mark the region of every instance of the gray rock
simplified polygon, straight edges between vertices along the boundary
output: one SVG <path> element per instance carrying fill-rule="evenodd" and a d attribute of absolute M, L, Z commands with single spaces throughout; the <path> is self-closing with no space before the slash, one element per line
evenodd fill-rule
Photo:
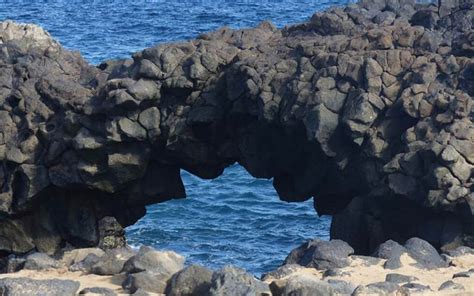
<path fill-rule="evenodd" d="M 324 277 L 338 277 L 346 275 L 350 275 L 350 272 L 346 271 L 341 270 L 343 269 L 333 268 L 335 269 L 327 269 L 323 274 Z"/>
<path fill-rule="evenodd" d="M 449 250 L 445 253 L 452 257 L 456 257 L 461 256 L 468 254 L 473 254 L 474 256 L 474 249 L 465 246 L 461 246 L 453 250 Z"/>
<path fill-rule="evenodd" d="M 336 291 L 333 286 L 325 282 L 320 280 L 313 276 L 303 274 L 299 275 L 293 276 L 289 278 L 283 291 L 282 296 L 302 296 L 325 295 L 336 295 Z"/>
<path fill-rule="evenodd" d="M 397 284 L 388 282 L 380 282 L 376 283 L 370 284 L 366 286 L 360 286 L 356 288 L 352 295 L 354 296 L 363 295 L 389 295 L 394 293 L 400 289 L 400 288 Z"/>
<path fill-rule="evenodd" d="M 81 295 L 86 294 L 96 294 L 104 296 L 117 296 L 117 294 L 112 290 L 108 288 L 98 287 L 93 287 L 91 288 L 86 288 L 80 291 L 79 294 Z"/>
<path fill-rule="evenodd" d="M 122 287 L 126 290 L 133 294 L 140 289 L 145 291 L 155 293 L 162 294 L 166 293 L 167 281 L 169 277 L 147 271 L 142 271 L 142 272 L 131 274 L 129 274 L 125 281 L 122 283 Z"/>
<path fill-rule="evenodd" d="M 152 294 L 142 289 L 139 289 L 134 293 L 131 295 L 138 296 L 151 296 Z"/>
<path fill-rule="evenodd" d="M 400 258 L 403 253 L 409 253 L 407 249 L 396 242 L 391 240 L 388 240 L 379 246 L 375 252 L 374 256 L 387 260 L 384 265 L 385 268 L 390 269 L 396 269 L 401 267 L 401 263 Z"/>
<path fill-rule="evenodd" d="M 407 253 L 408 251 L 407 249 L 398 243 L 392 240 L 388 240 L 379 246 L 375 252 L 373 256 L 384 259 L 399 258 L 403 253 Z"/>
<path fill-rule="evenodd" d="M 463 285 L 459 283 L 456 283 L 450 280 L 441 284 L 438 290 L 440 291 L 451 290 L 461 290 L 461 291 L 465 289 Z"/>
<path fill-rule="evenodd" d="M 265 281 L 271 279 L 280 279 L 285 277 L 299 270 L 303 269 L 303 267 L 297 264 L 288 264 L 280 267 L 276 270 L 262 275 L 262 280 Z"/>
<path fill-rule="evenodd" d="M 121 272 L 125 263 L 135 254 L 127 248 L 122 248 L 118 249 L 107 250 L 104 256 L 100 257 L 99 261 L 91 267 L 91 272 L 98 275 L 113 275 L 117 274 Z"/>
<path fill-rule="evenodd" d="M 122 248 L 126 246 L 125 231 L 118 221 L 117 221 L 115 217 L 106 216 L 100 220 L 98 225 L 100 241 L 99 239 L 99 247 L 102 249 L 111 249 Z"/>
<path fill-rule="evenodd" d="M 134 273 L 144 271 L 149 271 L 151 272 L 170 276 L 184 268 L 185 258 L 177 253 L 169 251 L 158 251 L 150 247 L 142 246 L 137 253 L 126 262 L 123 267 L 123 272 Z"/>
<path fill-rule="evenodd" d="M 206 295 L 209 291 L 211 287 L 212 278 L 213 272 L 206 268 L 196 265 L 192 265 L 173 275 L 173 276 L 169 281 L 166 294 L 172 296 L 195 296 Z"/>
<path fill-rule="evenodd" d="M 10 255 L 7 259 L 5 270 L 6 273 L 13 273 L 23 269 L 26 261 L 26 259 L 21 257 L 17 257 L 13 255 Z"/>
<path fill-rule="evenodd" d="M 412 293 L 421 293 L 429 291 L 432 291 L 431 287 L 427 285 L 423 285 L 418 283 L 408 283 L 401 286 L 406 289 L 407 289 Z"/>
<path fill-rule="evenodd" d="M 418 238 L 411 238 L 406 242 L 404 246 L 408 251 L 411 257 L 413 257 L 417 262 L 420 265 L 424 268 L 432 269 L 435 268 L 447 267 L 448 265 L 439 254 L 435 248 L 426 241 Z"/>
<path fill-rule="evenodd" d="M 418 278 L 413 276 L 401 275 L 403 274 L 389 273 L 391 274 L 387 274 L 386 277 L 385 281 L 394 283 L 398 284 L 410 282 L 419 280 L 418 279 Z"/>
<path fill-rule="evenodd" d="M 453 279 L 456 278 L 469 278 L 473 276 L 474 276 L 474 272 L 468 271 L 463 272 L 456 273 L 453 275 Z"/>
<path fill-rule="evenodd" d="M 73 272 L 78 271 L 82 271 L 88 273 L 92 272 L 93 267 L 101 261 L 101 257 L 100 257 L 95 254 L 88 254 L 84 259 L 69 266 L 69 270 Z"/>
<path fill-rule="evenodd" d="M 211 287 L 208 295 L 215 296 L 227 296 L 233 295 L 252 296 L 266 293 L 270 295 L 270 289 L 268 284 L 259 281 L 243 270 L 231 266 L 227 266 L 213 273 Z"/>
<path fill-rule="evenodd" d="M 297 264 L 308 267 L 313 267 L 320 269 L 341 268 L 349 265 L 348 257 L 355 252 L 348 244 L 343 241 L 339 240 L 324 241 L 318 240 L 313 240 L 292 251 L 286 259 L 284 264 Z"/>
<path fill-rule="evenodd" d="M 61 267 L 61 265 L 59 261 L 43 253 L 34 253 L 27 256 L 26 259 L 24 266 L 24 269 L 35 270 L 40 270 L 53 269 Z"/>
<path fill-rule="evenodd" d="M 330 279 L 326 282 L 334 289 L 336 295 L 350 295 L 354 292 L 357 287 L 355 284 L 341 280 L 336 280 Z"/>
<path fill-rule="evenodd" d="M 103 256 L 105 253 L 102 249 L 98 248 L 80 248 L 78 249 L 66 250 L 64 251 L 60 260 L 64 265 L 69 266 L 78 263 L 82 261 L 90 255 L 95 255 L 99 257 Z"/>
<path fill-rule="evenodd" d="M 80 286 L 78 282 L 67 280 L 36 280 L 25 278 L 5 278 L 0 280 L 0 294 L 7 296 L 75 296 Z"/>

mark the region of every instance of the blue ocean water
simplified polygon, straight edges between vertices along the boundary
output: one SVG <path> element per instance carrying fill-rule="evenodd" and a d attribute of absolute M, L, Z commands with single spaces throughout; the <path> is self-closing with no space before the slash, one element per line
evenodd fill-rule
<path fill-rule="evenodd" d="M 149 206 L 147 215 L 134 225 L 127 229 L 127 236 L 130 243 L 136 246 L 143 244 L 176 251 L 187 256 L 188 263 L 195 263 L 215 268 L 228 264 L 238 265 L 255 274 L 272 270 L 280 264 L 291 249 L 311 238 L 328 239 L 330 217 L 317 217 L 311 201 L 289 204 L 280 201 L 269 180 L 256 179 L 248 175 L 242 167 L 233 164 L 220 178 L 204 181 L 184 171 L 182 175 L 188 198 Z M 77 50 L 94 65 L 108 59 L 129 57 L 132 53 L 159 43 L 188 39 L 225 25 L 233 28 L 252 27 L 264 20 L 270 20 L 279 27 L 307 20 L 315 12 L 334 5 L 344 5 L 353 0 L 301 0 L 167 1 L 160 0 L 144 1 L 69 1 L 65 0 L 47 1 L 10 1 L 0 0 L 0 20 L 10 19 L 18 22 L 35 23 L 45 28 L 66 48 Z"/>

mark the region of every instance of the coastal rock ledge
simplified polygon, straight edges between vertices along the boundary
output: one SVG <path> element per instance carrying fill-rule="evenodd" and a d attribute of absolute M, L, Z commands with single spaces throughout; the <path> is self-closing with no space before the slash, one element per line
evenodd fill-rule
<path fill-rule="evenodd" d="M 415 236 L 430 242 L 435 248 L 447 251 L 462 245 L 474 247 L 474 128 L 473 121 L 474 69 L 473 1 L 443 0 L 436 4 L 418 4 L 410 0 L 366 1 L 317 13 L 308 22 L 279 29 L 267 21 L 252 29 L 235 30 L 224 28 L 185 42 L 159 45 L 134 54 L 132 59 L 106 61 L 96 67 L 89 64 L 77 53 L 65 49 L 40 27 L 7 22 L 0 23 L 0 231 L 0 251 L 2 255 L 27 253 L 34 250 L 53 254 L 65 246 L 82 247 L 99 246 L 105 249 L 124 245 L 123 228 L 134 223 L 146 213 L 144 206 L 186 196 L 179 170 L 184 169 L 202 178 L 217 178 L 227 166 L 237 162 L 255 177 L 272 178 L 280 198 L 285 201 L 303 201 L 313 197 L 317 213 L 333 215 L 330 237 L 348 242 L 357 254 L 369 254 L 388 238 L 401 243 Z"/>

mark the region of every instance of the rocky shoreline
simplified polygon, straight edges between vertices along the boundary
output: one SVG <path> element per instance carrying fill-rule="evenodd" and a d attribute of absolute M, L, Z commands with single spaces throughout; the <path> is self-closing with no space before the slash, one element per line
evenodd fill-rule
<path fill-rule="evenodd" d="M 134 54 L 131 59 L 105 61 L 96 67 L 87 63 L 79 53 L 66 50 L 40 27 L 7 21 L 0 23 L 0 255 L 6 273 L 0 281 L 2 295 L 63 295 L 95 292 L 100 287 L 103 294 L 152 291 L 174 295 L 190 293 L 217 295 L 283 295 L 344 294 L 472 294 L 474 231 L 474 82 L 474 5 L 472 1 L 445 0 L 430 4 L 407 0 L 363 0 L 358 3 L 317 13 L 308 22 L 279 29 L 267 21 L 252 29 L 233 30 L 226 27 L 193 40 L 156 46 Z M 184 169 L 207 180 L 219 176 L 228 165 L 238 162 L 254 177 L 271 178 L 281 200 L 296 202 L 314 198 L 317 213 L 333 215 L 330 242 L 312 241 L 291 252 L 283 267 L 259 280 L 233 266 L 214 272 L 201 267 L 184 267 L 184 257 L 143 247 L 138 251 L 127 249 L 123 229 L 146 214 L 146 205 L 186 196 L 179 170 Z M 108 282 L 105 286 L 81 286 L 80 279 L 92 277 L 95 283 Z M 65 282 L 61 276 L 79 279 Z"/>
<path fill-rule="evenodd" d="M 315 210 L 321 215 L 332 215 L 331 238 L 347 241 L 358 254 L 370 254 L 384 241 L 391 239 L 402 243 L 412 237 L 421 237 L 439 249 L 448 250 L 464 245 L 474 247 L 474 129 L 473 118 L 474 72 L 473 5 L 471 1 L 445 0 L 430 4 L 417 3 L 413 0 L 363 0 L 356 4 L 316 13 L 308 22 L 279 29 L 265 21 L 256 28 L 235 30 L 224 28 L 185 42 L 159 45 L 134 54 L 131 59 L 105 61 L 98 66 L 90 65 L 77 53 L 65 49 L 40 27 L 6 21 L 0 24 L 0 253 L 5 254 L 23 254 L 35 250 L 52 254 L 68 244 L 79 248 L 96 246 L 105 242 L 103 226 L 111 221 L 121 227 L 133 224 L 146 213 L 146 205 L 186 196 L 179 170 L 184 169 L 202 178 L 211 179 L 220 175 L 228 165 L 238 162 L 254 177 L 271 178 L 281 200 L 296 202 L 314 197 Z"/>
<path fill-rule="evenodd" d="M 32 253 L 25 256 L 11 256 L 3 260 L 0 266 L 5 274 L 0 274 L 0 295 L 6 296 L 75 295 L 102 295 L 107 296 L 126 295 L 215 296 L 276 296 L 351 295 L 355 296 L 370 295 L 472 295 L 474 291 L 474 249 L 461 247 L 441 255 L 427 242 L 418 238 L 412 238 L 402 245 L 390 240 L 380 245 L 372 257 L 354 255 L 354 250 L 345 242 L 338 240 L 325 241 L 319 240 L 309 241 L 290 253 L 281 267 L 264 275 L 259 279 L 237 267 L 229 266 L 213 271 L 201 266 L 185 264 L 185 257 L 170 251 L 160 251 L 144 246 L 137 250 L 126 247 L 105 250 L 93 248 L 64 250 L 53 256 L 42 253 Z"/>

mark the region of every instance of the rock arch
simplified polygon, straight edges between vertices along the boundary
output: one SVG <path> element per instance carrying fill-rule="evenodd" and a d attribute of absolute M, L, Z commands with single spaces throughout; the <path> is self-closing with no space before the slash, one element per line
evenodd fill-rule
<path fill-rule="evenodd" d="M 131 224 L 145 214 L 145 206 L 186 195 L 178 171 L 185 169 L 203 178 L 216 178 L 230 163 L 239 162 L 255 177 L 274 178 L 274 186 L 283 201 L 300 201 L 315 196 L 315 207 L 318 213 L 335 215 L 331 231 L 332 237 L 345 239 L 360 253 L 366 253 L 388 238 L 401 240 L 418 235 L 439 247 L 474 244 L 473 146 L 474 134 L 472 106 L 474 71 L 472 35 L 472 3 L 416 4 L 412 1 L 382 1 L 368 1 L 315 14 L 309 22 L 280 29 L 265 21 L 254 29 L 235 30 L 224 28 L 187 42 L 160 45 L 137 53 L 130 60 L 109 60 L 96 67 L 89 65 L 78 53 L 65 50 L 39 27 L 6 22 L 0 24 L 0 161 L 0 250 L 9 253 L 24 253 L 34 248 L 51 253 L 66 242 L 78 246 L 98 244 L 104 238 L 103 217 L 113 217 L 123 226 Z"/>

